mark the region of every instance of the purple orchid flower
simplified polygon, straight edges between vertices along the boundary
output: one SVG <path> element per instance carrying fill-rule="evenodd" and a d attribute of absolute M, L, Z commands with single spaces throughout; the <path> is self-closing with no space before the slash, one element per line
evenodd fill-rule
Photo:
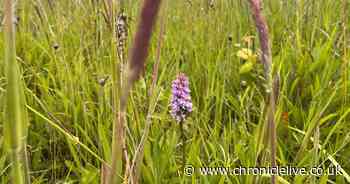
<path fill-rule="evenodd" d="M 192 103 L 190 94 L 189 83 L 188 77 L 184 74 L 180 73 L 172 83 L 172 88 L 171 109 L 171 114 L 174 119 L 178 122 L 181 122 L 185 120 L 188 116 L 191 111 L 192 113 Z"/>

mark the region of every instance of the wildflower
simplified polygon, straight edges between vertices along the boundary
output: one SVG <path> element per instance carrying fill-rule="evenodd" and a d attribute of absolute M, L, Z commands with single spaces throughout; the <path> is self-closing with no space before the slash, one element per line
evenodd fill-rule
<path fill-rule="evenodd" d="M 247 43 L 250 47 L 253 42 L 255 37 L 250 35 L 251 36 L 244 36 L 242 39 L 242 41 L 246 43 Z"/>
<path fill-rule="evenodd" d="M 240 58 L 246 60 L 254 59 L 258 56 L 257 55 L 253 53 L 251 49 L 245 48 L 243 48 L 239 50 L 236 55 Z"/>
<path fill-rule="evenodd" d="M 282 112 L 282 120 L 287 123 L 288 123 L 289 117 L 289 113 L 287 112 Z"/>
<path fill-rule="evenodd" d="M 253 69 L 256 62 L 257 54 L 253 53 L 253 51 L 251 49 L 247 48 L 241 48 L 237 53 L 236 55 L 240 58 L 244 60 L 245 60 L 245 62 L 240 68 L 239 73 L 242 74 L 250 72 Z"/>
<path fill-rule="evenodd" d="M 179 73 L 177 77 L 172 83 L 172 89 L 171 110 L 171 114 L 174 119 L 178 122 L 183 122 L 192 110 L 192 105 L 189 86 L 189 82 L 187 77 L 184 73 Z"/>

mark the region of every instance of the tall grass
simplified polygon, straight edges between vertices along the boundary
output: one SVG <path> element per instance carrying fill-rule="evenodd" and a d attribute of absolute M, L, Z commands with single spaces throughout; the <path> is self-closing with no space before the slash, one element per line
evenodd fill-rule
<path fill-rule="evenodd" d="M 27 114 L 25 108 L 25 99 L 21 74 L 20 70 L 17 63 L 15 35 L 16 34 L 15 25 L 15 7 L 12 0 L 4 0 L 4 25 L 5 61 L 6 63 L 5 68 L 7 81 L 6 96 L 6 100 L 5 119 L 3 132 L 5 136 L 5 142 L 7 149 L 10 154 L 11 168 L 12 171 L 11 176 L 11 182 L 18 184 L 29 184 L 30 182 L 28 162 L 27 163 L 26 144 L 28 123 Z"/>
<path fill-rule="evenodd" d="M 168 2 L 163 2 L 163 8 L 161 12 L 160 23 L 159 22 L 160 27 L 159 32 L 157 44 L 156 57 L 155 62 L 153 66 L 152 78 L 152 82 L 148 94 L 150 98 L 149 103 L 149 105 L 146 118 L 145 127 L 139 144 L 138 145 L 136 151 L 135 149 L 134 157 L 131 164 L 131 179 L 130 177 L 131 183 L 137 183 L 140 179 L 140 172 L 142 163 L 144 156 L 144 148 L 148 138 L 149 138 L 149 133 L 151 128 L 152 120 L 152 116 L 155 110 L 156 105 L 159 99 L 157 84 L 158 78 L 159 69 L 162 44 L 164 37 L 165 28 L 166 20 L 166 7 L 167 9 L 166 3 Z"/>
<path fill-rule="evenodd" d="M 140 21 L 136 31 L 136 34 L 134 40 L 133 47 L 130 53 L 130 57 L 129 66 L 126 72 L 126 82 L 122 82 L 122 89 L 120 95 L 120 112 L 118 115 L 118 122 L 114 131 L 115 136 L 114 137 L 112 145 L 112 155 L 111 174 L 109 179 L 110 183 L 121 183 L 121 176 L 120 172 L 121 168 L 121 157 L 119 156 L 122 152 L 122 145 L 125 140 L 124 137 L 124 127 L 126 123 L 126 112 L 129 93 L 133 86 L 135 82 L 140 76 L 144 68 L 144 66 L 148 53 L 148 48 L 152 33 L 152 28 L 155 23 L 157 15 L 160 5 L 160 0 L 153 1 L 149 0 L 145 0 L 143 4 L 140 15 Z"/>
<path fill-rule="evenodd" d="M 269 131 L 265 132 L 268 134 L 270 142 L 271 162 L 271 167 L 276 167 L 277 165 L 276 157 L 277 147 L 277 136 L 275 119 L 276 103 L 276 94 L 275 89 L 278 89 L 274 86 L 278 84 L 275 83 L 274 75 L 272 72 L 272 60 L 271 49 L 268 26 L 265 18 L 262 14 L 261 10 L 263 9 L 261 5 L 262 1 L 258 0 L 249 0 L 253 17 L 255 22 L 256 28 L 259 33 L 259 37 L 262 53 L 261 59 L 264 66 L 264 70 L 266 83 L 267 101 L 266 105 L 267 113 L 267 121 L 268 127 L 267 125 Z M 276 183 L 276 176 L 272 175 L 271 183 L 274 184 Z"/>
<path fill-rule="evenodd" d="M 121 60 L 117 61 L 117 47 L 116 27 L 115 18 L 117 15 L 116 10 L 117 2 L 115 1 L 109 0 L 107 1 L 108 15 L 108 23 L 110 26 L 110 36 L 112 71 L 112 83 L 113 105 L 113 130 L 111 148 L 111 153 L 110 157 L 111 159 L 110 163 L 111 167 L 110 170 L 106 176 L 106 184 L 121 183 L 123 178 L 122 174 L 123 166 L 123 146 L 125 139 L 124 116 L 123 116 L 120 104 L 120 100 L 122 88 L 122 82 L 123 78 L 121 70 L 122 62 Z"/>

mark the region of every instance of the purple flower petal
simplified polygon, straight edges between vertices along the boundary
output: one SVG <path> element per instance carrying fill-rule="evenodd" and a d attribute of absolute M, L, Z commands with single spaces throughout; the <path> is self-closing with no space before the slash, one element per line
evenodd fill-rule
<path fill-rule="evenodd" d="M 179 122 L 184 121 L 189 114 L 192 110 L 192 105 L 189 86 L 189 82 L 188 77 L 184 75 L 186 74 L 180 73 L 177 77 L 172 83 L 172 89 L 171 110 L 171 114 L 174 119 Z"/>

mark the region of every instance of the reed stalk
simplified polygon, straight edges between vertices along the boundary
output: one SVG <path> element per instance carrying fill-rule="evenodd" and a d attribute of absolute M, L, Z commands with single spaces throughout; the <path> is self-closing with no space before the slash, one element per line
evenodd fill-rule
<path fill-rule="evenodd" d="M 106 184 L 118 183 L 122 183 L 122 176 L 123 164 L 122 155 L 123 151 L 124 131 L 123 121 L 121 120 L 120 103 L 120 95 L 121 87 L 120 80 L 121 82 L 120 69 L 120 62 L 118 62 L 117 51 L 117 39 L 115 35 L 116 29 L 114 18 L 116 14 L 116 2 L 112 0 L 104 0 L 104 6 L 106 14 L 105 18 L 107 23 L 110 29 L 110 45 L 111 49 L 112 81 L 112 87 L 113 109 L 113 126 L 112 141 L 111 145 L 112 149 L 110 158 L 108 159 L 110 162 L 111 168 L 104 167 L 103 172 L 103 176 L 101 173 L 101 176 Z"/>
<path fill-rule="evenodd" d="M 269 33 L 268 26 L 266 20 L 261 11 L 262 9 L 261 0 L 249 0 L 250 7 L 251 11 L 255 24 L 257 30 L 259 34 L 260 46 L 262 51 L 262 55 L 261 59 L 264 66 L 265 78 L 267 85 L 266 90 L 268 95 L 268 99 L 266 104 L 267 110 L 267 120 L 269 131 L 270 148 L 271 160 L 271 167 L 277 167 L 276 157 L 277 141 L 277 136 L 275 120 L 276 99 L 275 89 L 276 89 L 273 77 L 272 72 L 272 63 L 271 48 L 269 38 Z M 272 184 L 276 184 L 276 176 L 272 174 L 271 180 Z"/>
<path fill-rule="evenodd" d="M 4 128 L 4 132 L 6 143 L 6 149 L 10 154 L 12 166 L 11 169 L 12 183 L 19 184 L 29 184 L 30 182 L 29 172 L 26 151 L 26 143 L 28 122 L 27 115 L 25 108 L 25 100 L 20 71 L 16 59 L 15 30 L 14 14 L 15 10 L 14 2 L 11 0 L 4 0 L 4 16 L 5 14 L 4 24 L 5 57 L 6 66 L 5 67 L 7 80 L 6 103 L 6 110 Z"/>
<path fill-rule="evenodd" d="M 160 5 L 161 0 L 144 0 L 141 12 L 140 21 L 139 21 L 132 48 L 129 57 L 129 65 L 127 71 L 125 72 L 126 78 L 125 82 L 123 82 L 120 96 L 120 111 L 118 115 L 118 122 L 115 123 L 114 134 L 114 138 L 112 144 L 112 156 L 111 173 L 108 181 L 112 184 L 117 183 L 121 183 L 122 175 L 121 169 L 122 162 L 121 158 L 123 141 L 122 141 L 124 136 L 123 127 L 126 123 L 126 112 L 129 93 L 132 88 L 133 84 L 137 81 L 143 70 L 146 59 L 148 55 L 149 42 L 150 42 L 153 27 L 155 23 L 157 15 Z"/>
<path fill-rule="evenodd" d="M 126 148 L 125 133 L 125 117 L 124 112 L 121 112 L 120 99 L 121 91 L 123 84 L 125 74 L 124 67 L 125 63 L 126 63 L 124 58 L 127 35 L 127 17 L 123 13 L 124 1 L 120 0 L 116 2 L 112 0 L 104 0 L 105 13 L 105 17 L 106 21 L 109 26 L 111 35 L 111 47 L 112 75 L 112 88 L 114 120 L 113 121 L 113 134 L 112 139 L 111 170 L 107 170 L 110 168 L 105 167 L 101 170 L 104 171 L 101 175 L 101 181 L 105 183 L 122 183 L 123 167 L 123 154 L 124 152 L 125 167 L 129 169 L 129 160 Z M 117 17 L 116 8 L 118 2 L 119 8 L 119 14 Z"/>
<path fill-rule="evenodd" d="M 348 90 L 347 91 L 348 81 L 348 59 L 347 40 L 347 33 L 348 17 L 348 13 L 347 9 L 348 7 L 348 2 L 347 0 L 343 0 L 342 5 L 343 6 L 342 13 L 342 22 L 343 40 L 343 83 L 344 89 L 343 102 L 343 106 L 344 108 L 347 102 Z"/>
<path fill-rule="evenodd" d="M 131 164 L 131 174 L 129 183 L 135 184 L 139 183 L 140 173 L 140 167 L 141 167 L 144 155 L 144 147 L 148 138 L 149 132 L 151 128 L 152 121 L 151 117 L 154 112 L 157 101 L 156 84 L 157 86 L 158 73 L 160 60 L 160 56 L 164 33 L 165 29 L 166 9 L 166 5 L 164 5 L 161 17 L 160 18 L 160 28 L 159 32 L 158 39 L 156 54 L 156 60 L 153 66 L 152 81 L 149 93 L 150 100 L 146 119 L 145 127 L 139 144 L 135 152 L 134 157 Z"/>

